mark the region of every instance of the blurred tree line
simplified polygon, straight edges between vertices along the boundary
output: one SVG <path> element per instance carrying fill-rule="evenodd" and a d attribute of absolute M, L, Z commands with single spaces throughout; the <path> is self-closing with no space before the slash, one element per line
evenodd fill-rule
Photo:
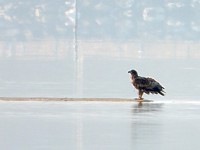
<path fill-rule="evenodd" d="M 200 38 L 199 34 L 200 30 L 200 0 L 97 0 L 48 0 L 33 0 L 35 1 L 27 0 L 0 0 L 0 40 L 22 40 L 46 38 L 73 38 L 76 29 L 77 34 L 80 39 L 111 39 L 140 40 L 147 39 L 190 40 L 199 40 Z"/>

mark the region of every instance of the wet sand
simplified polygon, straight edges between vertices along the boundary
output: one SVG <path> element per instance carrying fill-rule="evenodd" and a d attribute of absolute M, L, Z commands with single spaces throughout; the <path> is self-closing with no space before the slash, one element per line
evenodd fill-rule
<path fill-rule="evenodd" d="M 79 102 L 84 101 L 98 101 L 113 102 L 130 102 L 135 101 L 134 99 L 120 98 L 56 98 L 40 97 L 0 97 L 0 101 L 75 101 Z M 143 100 L 146 102 L 149 100 Z"/>

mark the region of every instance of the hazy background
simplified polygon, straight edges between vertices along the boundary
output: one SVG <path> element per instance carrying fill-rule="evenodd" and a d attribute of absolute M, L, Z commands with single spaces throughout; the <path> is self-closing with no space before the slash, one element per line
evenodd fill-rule
<path fill-rule="evenodd" d="M 200 81 L 199 77 L 200 73 L 200 49 L 200 0 L 91 0 L 41 0 L 8 0 L 0 0 L 0 96 L 16 96 L 27 97 L 25 96 L 46 97 L 126 97 L 124 98 L 136 97 L 136 92 L 132 87 L 129 80 L 128 70 L 135 69 L 143 76 L 148 76 L 153 77 L 161 83 L 166 88 L 167 96 L 161 99 L 200 99 Z M 160 99 L 160 96 L 148 96 L 147 98 Z"/>

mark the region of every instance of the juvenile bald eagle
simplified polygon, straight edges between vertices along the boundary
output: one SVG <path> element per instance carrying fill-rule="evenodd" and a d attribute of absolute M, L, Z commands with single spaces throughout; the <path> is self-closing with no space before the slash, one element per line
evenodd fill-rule
<path fill-rule="evenodd" d="M 138 76 L 138 75 L 137 71 L 133 70 L 131 70 L 127 72 L 130 73 L 131 76 L 130 77 L 131 82 L 133 85 L 138 91 L 138 99 L 140 100 L 144 99 L 142 97 L 143 93 L 149 94 L 150 93 L 155 94 L 159 94 L 163 96 L 164 96 L 165 91 L 163 91 L 164 87 L 160 85 L 157 81 L 153 79 L 148 77 L 144 77 Z"/>

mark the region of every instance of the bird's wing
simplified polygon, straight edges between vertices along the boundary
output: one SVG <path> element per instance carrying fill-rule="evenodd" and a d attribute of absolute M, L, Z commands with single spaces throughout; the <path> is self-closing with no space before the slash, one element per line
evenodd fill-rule
<path fill-rule="evenodd" d="M 152 78 L 146 77 L 148 78 L 142 77 L 138 77 L 135 79 L 135 83 L 134 85 L 137 89 L 141 90 L 147 94 L 151 93 L 155 94 L 159 94 L 158 93 L 162 95 L 163 97 L 165 92 L 163 91 L 164 87 L 163 87 L 158 83 L 160 82 L 158 82 Z"/>
<path fill-rule="evenodd" d="M 160 90 L 164 89 L 165 88 L 161 86 L 160 83 L 153 79 L 148 77 L 149 78 L 145 78 L 150 82 L 149 87 L 150 88 L 155 88 L 156 87 Z"/>
<path fill-rule="evenodd" d="M 135 83 L 138 88 L 145 88 L 149 87 L 151 82 L 147 79 L 149 78 L 141 77 L 139 77 L 135 79 Z"/>
<path fill-rule="evenodd" d="M 135 79 L 135 82 L 139 89 L 140 88 L 145 88 L 149 89 L 153 88 L 158 87 L 162 89 L 162 87 L 164 90 L 164 87 L 161 86 L 157 81 L 152 78 L 146 77 L 148 78 L 143 77 L 139 77 Z"/>

